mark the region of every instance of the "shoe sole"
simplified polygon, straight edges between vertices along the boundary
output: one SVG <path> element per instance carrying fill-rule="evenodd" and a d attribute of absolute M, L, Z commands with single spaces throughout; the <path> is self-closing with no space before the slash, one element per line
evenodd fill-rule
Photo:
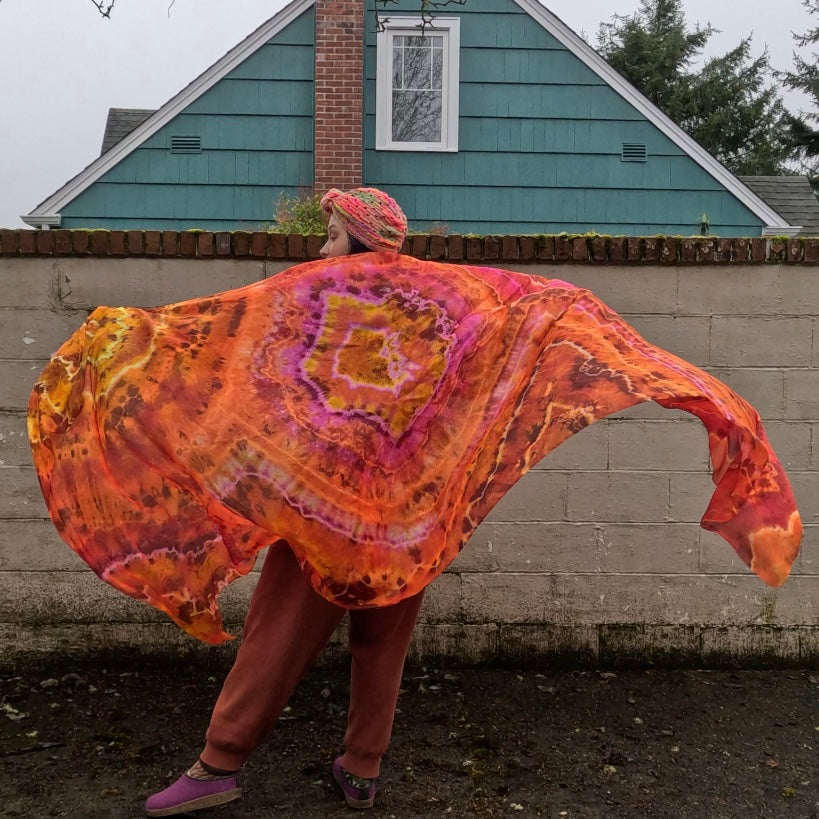
<path fill-rule="evenodd" d="M 356 809 L 365 809 L 373 807 L 374 803 L 374 798 L 361 800 L 356 799 L 348 795 L 341 780 L 339 778 L 334 768 L 332 772 L 334 781 L 335 781 L 345 798 L 346 804 L 350 807 Z"/>
<path fill-rule="evenodd" d="M 242 797 L 242 790 L 238 788 L 236 789 L 203 797 L 173 806 L 166 808 L 150 810 L 146 809 L 146 815 L 152 817 L 159 817 L 172 816 L 206 808 L 221 806 Z"/>
<path fill-rule="evenodd" d="M 357 800 L 344 793 L 347 805 L 352 808 L 357 809 L 367 809 L 373 807 L 374 803 L 374 799 L 361 800 Z"/>

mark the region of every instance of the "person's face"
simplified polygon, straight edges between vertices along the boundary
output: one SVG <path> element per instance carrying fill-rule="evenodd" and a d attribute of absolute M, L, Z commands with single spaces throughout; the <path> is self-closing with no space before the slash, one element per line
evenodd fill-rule
<path fill-rule="evenodd" d="M 327 229 L 328 235 L 328 239 L 321 249 L 320 254 L 322 258 L 327 258 L 346 255 L 350 252 L 350 246 L 349 235 L 341 225 L 335 214 L 332 214 L 329 219 Z"/>

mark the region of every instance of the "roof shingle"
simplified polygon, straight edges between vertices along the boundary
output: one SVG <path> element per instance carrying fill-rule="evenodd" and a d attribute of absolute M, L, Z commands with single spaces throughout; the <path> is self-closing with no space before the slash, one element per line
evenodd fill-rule
<path fill-rule="evenodd" d="M 108 114 L 100 155 L 104 154 L 118 143 L 156 111 L 149 109 L 136 109 L 110 108 Z"/>
<path fill-rule="evenodd" d="M 803 227 L 798 235 L 819 236 L 819 200 L 814 193 L 807 177 L 803 176 L 740 176 L 740 180 L 758 196 L 792 225 Z"/>

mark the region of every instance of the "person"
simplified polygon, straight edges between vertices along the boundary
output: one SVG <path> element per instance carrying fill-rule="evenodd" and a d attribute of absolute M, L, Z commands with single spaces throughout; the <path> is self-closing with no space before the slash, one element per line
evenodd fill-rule
<path fill-rule="evenodd" d="M 302 675 L 313 664 L 347 611 L 315 593 L 285 540 L 270 546 L 244 622 L 242 643 L 213 710 L 203 748 L 196 762 L 173 784 L 147 799 L 145 809 L 148 816 L 171 816 L 228 803 L 242 796 L 236 777 L 241 766 L 272 729 Z M 350 808 L 372 807 L 382 758 L 389 744 L 406 654 L 423 597 L 421 592 L 394 605 L 349 611 L 350 697 L 344 751 L 332 764 L 331 773 Z M 323 259 L 372 251 L 398 252 L 407 232 L 407 219 L 395 200 L 375 188 L 359 188 L 344 192 L 333 188 L 321 199 L 321 207 L 328 216 L 328 238 L 320 253 Z"/>

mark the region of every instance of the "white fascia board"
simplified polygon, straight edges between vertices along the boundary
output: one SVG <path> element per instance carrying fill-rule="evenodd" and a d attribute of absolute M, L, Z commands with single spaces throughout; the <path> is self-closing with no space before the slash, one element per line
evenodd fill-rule
<path fill-rule="evenodd" d="M 40 224 L 44 216 L 54 213 L 70 202 L 134 150 L 261 47 L 270 39 L 314 4 L 314 0 L 294 0 L 236 46 L 164 105 L 121 141 L 87 167 L 23 218 L 29 224 Z"/>
<path fill-rule="evenodd" d="M 36 217 L 29 215 L 21 215 L 19 218 L 31 227 L 37 229 L 49 229 L 55 227 L 59 227 L 61 223 L 61 215 L 52 213 L 43 213 Z"/>
<path fill-rule="evenodd" d="M 763 200 L 755 194 L 612 67 L 587 43 L 555 15 L 535 0 L 515 0 L 513 1 L 539 23 L 571 52 L 652 123 L 757 216 L 776 232 L 782 233 L 791 226 Z"/>

